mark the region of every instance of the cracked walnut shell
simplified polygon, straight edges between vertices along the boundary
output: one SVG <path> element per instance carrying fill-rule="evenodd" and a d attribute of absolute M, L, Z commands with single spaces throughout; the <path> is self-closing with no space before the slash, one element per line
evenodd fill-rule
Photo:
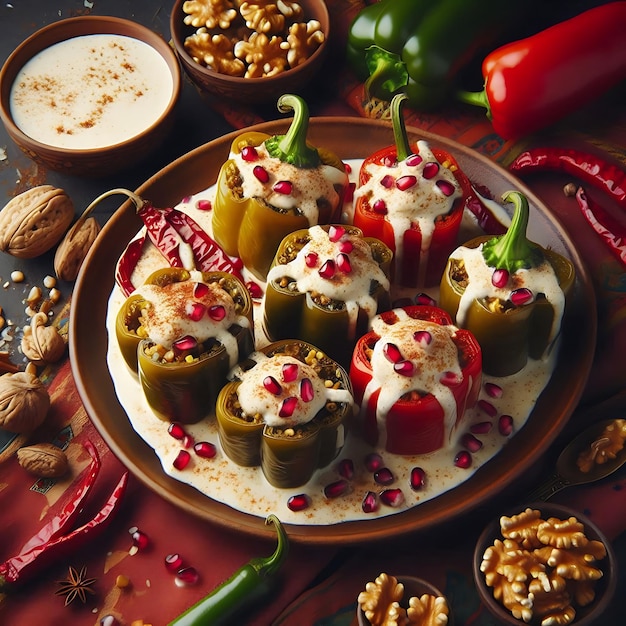
<path fill-rule="evenodd" d="M 44 421 L 50 406 L 50 398 L 47 390 L 41 382 L 35 375 L 25 372 L 9 373 L 0 376 L 0 427 L 10 432 L 17 433 L 30 433 Z"/>
<path fill-rule="evenodd" d="M 57 362 L 63 355 L 65 351 L 65 341 L 58 331 L 56 327 L 47 325 L 48 319 L 46 313 L 38 312 L 31 319 L 31 325 L 25 329 L 22 339 L 21 346 L 23 354 L 36 365 L 40 365 Z"/>

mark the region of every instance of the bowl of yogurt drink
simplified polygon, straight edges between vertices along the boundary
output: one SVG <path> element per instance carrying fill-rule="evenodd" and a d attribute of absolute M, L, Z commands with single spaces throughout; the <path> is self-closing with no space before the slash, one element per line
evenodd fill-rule
<path fill-rule="evenodd" d="M 61 20 L 40 29 L 20 44 L 8 58 L 0 71 L 0 117 L 13 141 L 33 160 L 49 168 L 71 174 L 93 176 L 107 175 L 141 159 L 158 147 L 172 126 L 173 112 L 181 90 L 181 76 L 177 58 L 167 42 L 158 34 L 135 22 L 110 16 L 85 16 Z"/>

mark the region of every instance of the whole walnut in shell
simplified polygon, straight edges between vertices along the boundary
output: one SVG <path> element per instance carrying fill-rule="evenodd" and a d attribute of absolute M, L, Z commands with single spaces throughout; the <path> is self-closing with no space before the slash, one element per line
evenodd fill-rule
<path fill-rule="evenodd" d="M 10 432 L 19 433 L 27 433 L 32 431 L 42 423 L 46 416 L 50 406 L 50 398 L 47 390 L 36 375 L 25 372 L 9 373 L 0 376 L 0 427 Z"/>
<path fill-rule="evenodd" d="M 45 313 L 39 312 L 32 317 L 30 327 L 26 328 L 22 339 L 21 346 L 23 354 L 34 363 L 37 365 L 56 362 L 62 357 L 65 351 L 65 341 L 58 331 L 56 327 L 47 325 L 48 318 Z"/>

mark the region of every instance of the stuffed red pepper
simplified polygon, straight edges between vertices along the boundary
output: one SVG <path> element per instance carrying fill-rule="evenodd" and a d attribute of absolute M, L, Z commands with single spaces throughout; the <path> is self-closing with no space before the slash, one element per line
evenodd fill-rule
<path fill-rule="evenodd" d="M 466 200 L 471 194 L 470 183 L 459 167 L 454 157 L 445 151 L 432 147 L 424 140 L 409 144 L 400 107 L 406 96 L 395 96 L 391 106 L 393 127 L 396 144 L 377 151 L 364 160 L 359 175 L 359 185 L 355 192 L 355 211 L 353 223 L 363 231 L 364 235 L 380 239 L 394 252 L 393 275 L 394 283 L 408 287 L 437 285 L 449 254 L 458 244 L 458 236 Z"/>
<path fill-rule="evenodd" d="M 481 347 L 470 332 L 454 327 L 449 314 L 435 306 L 416 305 L 385 312 L 374 318 L 370 331 L 357 342 L 350 370 L 356 404 L 360 405 L 361 422 L 365 439 L 372 445 L 379 445 L 392 454 L 407 455 L 424 454 L 455 444 L 455 434 L 466 410 L 477 402 L 482 379 Z"/>

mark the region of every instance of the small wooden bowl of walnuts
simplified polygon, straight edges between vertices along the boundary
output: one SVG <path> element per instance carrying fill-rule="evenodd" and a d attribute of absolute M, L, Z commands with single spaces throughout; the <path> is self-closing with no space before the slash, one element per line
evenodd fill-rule
<path fill-rule="evenodd" d="M 323 0 L 211 0 L 176 0 L 171 13 L 170 26 L 172 41 L 183 68 L 201 92 L 239 102 L 256 103 L 272 101 L 284 93 L 293 93 L 308 85 L 323 63 L 330 30 L 330 21 L 327 8 Z"/>
<path fill-rule="evenodd" d="M 481 534 L 474 551 L 473 572 L 478 592 L 484 604 L 500 623 L 511 625 L 528 624 L 542 626 L 569 624 L 576 626 L 590 626 L 601 623 L 601 617 L 608 607 L 615 592 L 617 579 L 616 558 L 610 543 L 600 529 L 584 515 L 568 507 L 544 502 L 519 507 L 489 524 Z"/>

